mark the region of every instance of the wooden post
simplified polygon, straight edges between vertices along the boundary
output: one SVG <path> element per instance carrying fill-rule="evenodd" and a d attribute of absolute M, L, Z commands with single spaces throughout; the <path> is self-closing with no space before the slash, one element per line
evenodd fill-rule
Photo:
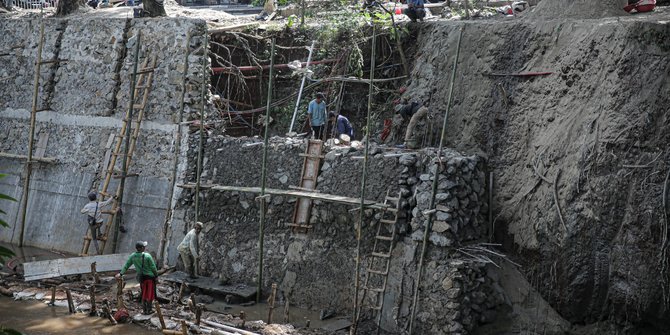
<path fill-rule="evenodd" d="M 75 307 L 72 298 L 71 292 L 69 288 L 66 288 L 65 290 L 67 298 L 68 304 L 69 313 L 75 313 Z"/>
<path fill-rule="evenodd" d="M 185 320 L 183 320 L 181 321 L 182 333 L 184 335 L 188 335 L 188 328 Z"/>
<path fill-rule="evenodd" d="M 310 320 L 308 320 L 310 319 L 306 320 L 306 326 L 304 327 L 309 328 L 310 326 Z"/>
<path fill-rule="evenodd" d="M 241 327 L 244 328 L 245 326 L 246 321 L 245 318 L 245 313 L 244 311 L 240 311 L 240 318 L 242 322 L 241 323 Z"/>
<path fill-rule="evenodd" d="M 469 2 L 468 0 L 464 0 L 465 12 L 465 18 L 468 19 L 470 18 L 469 9 Z"/>
<path fill-rule="evenodd" d="M 125 308 L 125 302 L 124 304 L 123 294 L 124 282 L 122 278 L 117 281 L 117 309 L 121 309 Z"/>
<path fill-rule="evenodd" d="M 274 283 L 272 285 L 272 289 L 270 297 L 268 299 L 268 322 L 266 323 L 271 324 L 272 322 L 273 312 L 274 308 L 276 295 L 277 289 L 277 285 L 278 284 Z"/>
<path fill-rule="evenodd" d="M 51 299 L 49 305 L 51 306 L 55 306 L 56 287 L 57 286 L 53 286 L 51 290 Z"/>
<path fill-rule="evenodd" d="M 196 313 L 195 311 L 196 323 L 194 323 L 198 326 L 200 326 L 201 318 L 204 307 L 204 304 L 200 303 L 199 302 L 196 306 Z"/>
<path fill-rule="evenodd" d="M 89 289 L 90 295 L 90 300 L 91 308 L 90 313 L 91 315 L 95 315 L 96 311 L 96 304 L 95 289 L 95 285 L 91 285 Z"/>
<path fill-rule="evenodd" d="M 287 323 L 291 322 L 289 320 L 289 308 L 290 308 L 289 304 L 289 300 L 287 298 L 285 303 L 284 310 L 284 318 L 283 323 L 287 324 Z"/>
<path fill-rule="evenodd" d="M 100 278 L 98 272 L 97 274 L 96 262 L 92 262 L 91 265 L 91 271 L 93 276 L 94 282 L 94 284 L 99 284 L 100 282 Z"/>
<path fill-rule="evenodd" d="M 156 311 L 158 315 L 160 324 L 161 324 L 161 328 L 162 330 L 166 329 L 166 327 L 164 319 L 160 306 L 159 302 L 156 299 L 154 302 Z"/>
<path fill-rule="evenodd" d="M 186 285 L 184 281 L 182 281 L 181 284 L 178 295 L 177 299 L 177 303 L 181 303 L 181 298 L 182 300 L 183 295 Z"/>
<path fill-rule="evenodd" d="M 117 322 L 113 317 L 111 313 L 111 311 L 109 307 L 109 301 L 106 299 L 104 299 L 102 303 L 102 306 L 103 312 L 109 321 L 114 325 L 118 324 L 117 323 Z"/>
<path fill-rule="evenodd" d="M 195 313 L 196 302 L 195 295 L 194 293 L 191 293 L 190 298 L 188 304 L 191 311 Z"/>

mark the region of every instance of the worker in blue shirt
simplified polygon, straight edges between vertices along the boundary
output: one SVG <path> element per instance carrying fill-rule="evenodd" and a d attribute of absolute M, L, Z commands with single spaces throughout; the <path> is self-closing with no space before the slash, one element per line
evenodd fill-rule
<path fill-rule="evenodd" d="M 417 19 L 422 22 L 426 14 L 424 6 L 424 0 L 407 0 L 407 8 L 402 12 L 410 18 L 412 22 L 416 22 Z"/>
<path fill-rule="evenodd" d="M 316 93 L 315 99 L 310 102 L 308 108 L 307 115 L 308 121 L 312 129 L 313 133 L 313 137 L 316 139 L 321 139 L 324 132 L 324 126 L 326 122 L 326 114 L 327 116 L 325 98 L 323 93 Z"/>
<path fill-rule="evenodd" d="M 353 139 L 353 128 L 349 120 L 345 116 L 341 115 L 337 115 L 333 112 L 329 112 L 329 121 L 333 124 L 333 128 L 335 132 L 338 137 L 343 134 L 349 136 L 350 139 Z"/>

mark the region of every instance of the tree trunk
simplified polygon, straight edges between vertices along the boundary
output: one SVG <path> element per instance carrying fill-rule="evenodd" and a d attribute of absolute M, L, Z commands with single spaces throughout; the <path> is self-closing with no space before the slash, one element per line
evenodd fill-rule
<path fill-rule="evenodd" d="M 154 17 L 167 16 L 166 12 L 163 5 L 163 2 L 159 2 L 155 0 L 143 0 L 143 8 L 144 10 L 146 15 L 150 17 Z"/>
<path fill-rule="evenodd" d="M 59 0 L 58 2 L 58 6 L 56 11 L 55 16 L 65 16 L 73 13 L 77 11 L 81 6 L 85 6 L 86 4 L 84 0 Z"/>
<path fill-rule="evenodd" d="M 627 4 L 627 0 L 542 0 L 530 16 L 537 18 L 568 18 L 583 19 L 628 15 L 622 8 Z"/>

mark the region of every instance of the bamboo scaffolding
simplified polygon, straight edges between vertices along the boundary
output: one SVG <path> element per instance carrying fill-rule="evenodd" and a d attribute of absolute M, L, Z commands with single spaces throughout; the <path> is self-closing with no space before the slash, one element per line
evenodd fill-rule
<path fill-rule="evenodd" d="M 44 31 L 45 27 L 43 19 L 41 19 L 40 30 L 40 37 L 38 47 L 38 52 L 35 67 L 34 87 L 32 105 L 28 143 L 28 151 L 26 164 L 25 168 L 26 174 L 23 190 L 23 194 L 21 212 L 21 222 L 19 240 L 19 247 L 23 246 L 29 194 L 30 182 L 32 171 L 33 157 L 32 159 L 33 150 L 37 108 L 37 102 L 39 91 L 39 87 L 40 73 L 42 61 L 42 53 L 44 42 Z"/>
<path fill-rule="evenodd" d="M 259 260 L 258 273 L 258 281 L 257 286 L 256 303 L 260 302 L 262 293 L 263 273 L 263 258 L 264 236 L 265 209 L 266 201 L 266 197 L 265 193 L 267 174 L 268 136 L 269 122 L 269 113 L 272 99 L 273 77 L 275 50 L 275 39 L 273 38 L 271 43 L 270 66 L 270 73 L 268 85 L 266 114 L 265 118 L 264 143 L 262 162 L 261 181 L 260 204 L 259 235 L 259 252 L 258 256 Z"/>
<path fill-rule="evenodd" d="M 117 203 L 118 201 L 118 208 L 122 208 L 125 183 L 128 167 L 128 157 L 130 150 L 130 145 L 132 126 L 132 122 L 135 100 L 135 95 L 136 81 L 138 73 L 138 66 L 141 38 L 141 31 L 139 31 L 137 37 L 133 69 L 130 86 L 130 95 L 126 128 L 126 134 L 124 152 L 122 167 L 122 176 L 120 182 Z M 116 214 L 114 226 L 114 233 L 112 243 L 112 253 L 116 253 L 119 233 L 119 227 L 122 223 L 122 215 Z M 104 252 L 104 246 L 101 251 L 99 252 Z"/>
<path fill-rule="evenodd" d="M 424 229 L 424 233 L 418 269 L 417 268 L 416 277 L 409 328 L 409 335 L 411 335 L 413 331 L 414 322 L 416 315 L 419 291 L 421 282 L 421 276 L 423 269 L 423 265 L 427 247 L 429 233 L 432 228 L 433 219 L 436 207 L 436 196 L 437 192 L 439 168 L 441 163 L 442 149 L 444 144 L 446 133 L 447 122 L 453 94 L 453 90 L 460 53 L 461 41 L 465 25 L 462 25 L 459 32 L 455 59 L 454 60 L 448 97 L 442 128 L 439 146 L 437 152 L 437 158 L 435 174 L 432 185 L 432 192 L 429 209 L 432 213 L 428 216 L 428 220 Z"/>
<path fill-rule="evenodd" d="M 374 95 L 374 72 L 375 64 L 376 42 L 376 33 L 374 25 L 372 27 L 373 31 L 371 57 L 371 69 L 369 83 L 368 107 L 366 119 L 366 139 L 363 160 L 360 203 L 358 225 L 356 229 L 356 236 L 357 244 L 356 251 L 355 274 L 355 282 L 353 306 L 351 333 L 353 335 L 357 334 L 358 318 L 360 311 L 359 299 L 360 277 L 361 249 L 361 233 L 364 216 L 365 204 L 365 193 L 369 151 L 370 135 L 370 122 L 372 106 L 372 102 Z"/>

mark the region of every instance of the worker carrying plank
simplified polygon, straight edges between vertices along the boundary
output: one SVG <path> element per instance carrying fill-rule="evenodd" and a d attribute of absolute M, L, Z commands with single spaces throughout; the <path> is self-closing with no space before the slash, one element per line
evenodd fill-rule
<path fill-rule="evenodd" d="M 156 295 L 156 282 L 158 275 L 157 267 L 153 258 L 149 253 L 145 252 L 148 243 L 145 241 L 138 241 L 135 246 L 137 251 L 131 254 L 119 273 L 115 275 L 116 280 L 120 280 L 126 271 L 133 265 L 137 273 L 136 277 L 141 289 L 141 301 L 143 310 L 143 314 L 147 315 L 152 313 L 152 305 Z"/>
<path fill-rule="evenodd" d="M 81 210 L 81 214 L 87 214 L 88 225 L 91 231 L 92 240 L 97 254 L 101 254 L 102 250 L 99 250 L 98 241 L 98 236 L 102 236 L 100 229 L 103 223 L 102 214 L 103 208 L 107 206 L 114 200 L 118 197 L 115 196 L 105 201 L 101 202 L 97 201 L 97 192 L 92 192 L 88 194 L 89 202 Z"/>
<path fill-rule="evenodd" d="M 184 238 L 177 248 L 179 252 L 185 267 L 186 271 L 189 275 L 189 277 L 194 279 L 197 278 L 196 271 L 196 267 L 198 263 L 199 256 L 198 249 L 198 236 L 202 230 L 203 226 L 203 222 L 196 222 L 194 228 L 189 231 Z"/>

